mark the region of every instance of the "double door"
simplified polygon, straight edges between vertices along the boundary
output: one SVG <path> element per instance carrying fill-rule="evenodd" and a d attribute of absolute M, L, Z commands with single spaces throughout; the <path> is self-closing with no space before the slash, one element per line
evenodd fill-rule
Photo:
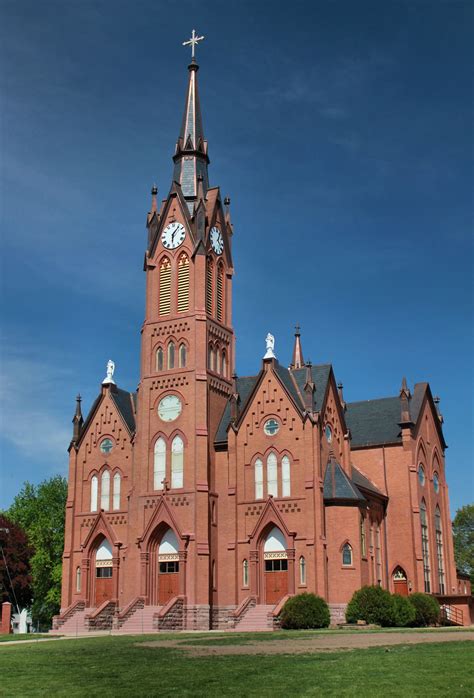
<path fill-rule="evenodd" d="M 287 559 L 271 559 L 265 561 L 265 603 L 269 605 L 276 605 L 288 592 L 288 563 Z"/>

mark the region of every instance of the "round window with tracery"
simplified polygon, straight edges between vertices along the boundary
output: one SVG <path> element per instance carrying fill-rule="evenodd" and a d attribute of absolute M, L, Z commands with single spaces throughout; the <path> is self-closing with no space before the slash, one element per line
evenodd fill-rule
<path fill-rule="evenodd" d="M 107 438 L 106 438 L 101 441 L 100 446 L 100 451 L 104 454 L 109 454 L 111 451 L 113 447 L 113 443 L 111 439 Z"/>
<path fill-rule="evenodd" d="M 264 427 L 264 431 L 266 435 L 272 436 L 276 434 L 279 430 L 279 424 L 277 420 L 275 419 L 269 419 L 265 422 Z"/>

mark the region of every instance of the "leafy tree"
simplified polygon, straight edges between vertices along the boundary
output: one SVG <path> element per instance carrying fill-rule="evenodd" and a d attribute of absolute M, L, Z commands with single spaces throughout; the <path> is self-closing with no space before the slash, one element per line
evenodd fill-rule
<path fill-rule="evenodd" d="M 34 547 L 34 554 L 31 560 L 31 568 L 33 583 L 33 598 L 32 611 L 33 621 L 45 627 L 50 624 L 52 616 L 58 612 L 60 607 L 62 558 L 64 542 L 65 508 L 67 492 L 67 482 L 62 476 L 55 476 L 35 486 L 26 482 L 20 492 L 15 498 L 8 512 L 8 517 L 18 524 L 26 531 L 29 543 Z"/>
<path fill-rule="evenodd" d="M 26 533 L 16 524 L 4 515 L 0 513 L 0 603 L 8 601 L 12 604 L 15 613 L 17 604 L 22 609 L 30 605 L 32 598 L 32 580 L 30 572 L 30 559 L 34 552 L 28 541 Z"/>
<path fill-rule="evenodd" d="M 328 605 L 324 599 L 311 593 L 302 593 L 288 599 L 283 607 L 281 614 L 281 626 L 285 629 L 311 629 L 328 627 L 330 623 L 330 614 Z"/>
<path fill-rule="evenodd" d="M 457 510 L 456 515 L 453 521 L 453 529 L 455 558 L 456 564 L 460 571 L 470 575 L 471 581 L 474 585 L 474 504 L 468 504 Z"/>

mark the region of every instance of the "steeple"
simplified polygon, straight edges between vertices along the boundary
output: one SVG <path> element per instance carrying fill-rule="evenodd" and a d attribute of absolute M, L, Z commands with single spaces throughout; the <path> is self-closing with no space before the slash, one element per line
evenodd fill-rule
<path fill-rule="evenodd" d="M 295 327 L 295 337 L 291 368 L 298 369 L 303 367 L 304 365 L 300 335 L 300 326 L 297 324 Z"/>
<path fill-rule="evenodd" d="M 209 188 L 208 177 L 208 168 L 209 160 L 207 152 L 207 142 L 204 138 L 197 80 L 198 65 L 194 57 L 188 67 L 189 77 L 183 119 L 173 158 L 174 164 L 173 180 L 181 185 L 182 192 L 186 200 L 192 204 L 197 198 L 198 190 L 198 177 L 201 176 L 204 196 Z"/>
<path fill-rule="evenodd" d="M 79 393 L 76 398 L 76 407 L 75 414 L 72 421 L 73 425 L 73 434 L 72 443 L 76 444 L 79 440 L 83 423 L 83 418 L 81 408 L 81 403 L 82 399 Z"/>

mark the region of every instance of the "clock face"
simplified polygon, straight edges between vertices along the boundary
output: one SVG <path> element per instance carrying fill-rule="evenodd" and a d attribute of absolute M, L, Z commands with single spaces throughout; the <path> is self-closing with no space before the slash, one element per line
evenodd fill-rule
<path fill-rule="evenodd" d="M 175 221 L 169 224 L 163 231 L 161 236 L 161 240 L 163 245 L 166 249 L 174 249 L 180 246 L 183 242 L 185 240 L 186 234 L 184 226 L 180 223 Z"/>
<path fill-rule="evenodd" d="M 182 409 L 182 405 L 181 401 L 178 396 L 174 395 L 168 395 L 162 399 L 159 403 L 158 408 L 158 414 L 161 419 L 166 422 L 172 421 L 176 419 L 180 414 Z"/>
<path fill-rule="evenodd" d="M 223 252 L 224 246 L 223 238 L 221 233 L 217 227 L 213 227 L 210 232 L 211 246 L 215 253 L 219 255 Z"/>

